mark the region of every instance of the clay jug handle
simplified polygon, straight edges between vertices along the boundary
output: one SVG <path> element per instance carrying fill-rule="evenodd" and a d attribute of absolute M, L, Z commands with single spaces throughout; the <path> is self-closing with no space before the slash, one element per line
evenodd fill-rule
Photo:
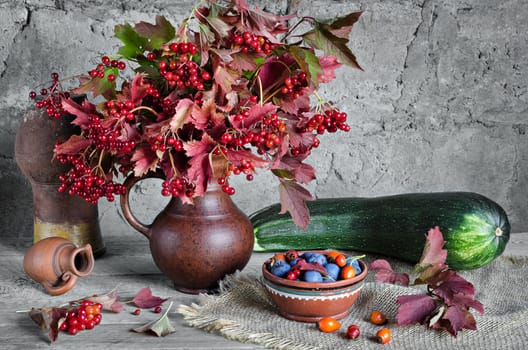
<path fill-rule="evenodd" d="M 129 197 L 130 191 L 136 183 L 142 180 L 149 178 L 157 178 L 164 179 L 163 174 L 158 172 L 154 173 L 149 173 L 146 175 L 141 177 L 137 177 L 133 175 L 128 176 L 124 183 L 126 190 L 125 194 L 120 196 L 120 203 L 123 214 L 125 218 L 130 225 L 149 239 L 150 239 L 150 228 L 153 224 L 145 224 L 138 220 L 132 212 L 130 208 L 129 201 Z"/>
<path fill-rule="evenodd" d="M 43 286 L 50 295 L 55 296 L 63 294 L 67 292 L 73 288 L 77 280 L 77 276 L 72 273 L 68 271 L 63 274 L 61 278 L 65 283 L 58 285 L 54 285 L 47 281 L 43 281 L 42 284 Z"/>

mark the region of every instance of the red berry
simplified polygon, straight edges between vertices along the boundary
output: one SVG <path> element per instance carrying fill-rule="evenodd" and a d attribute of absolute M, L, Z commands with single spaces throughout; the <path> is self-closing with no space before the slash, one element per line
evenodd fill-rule
<path fill-rule="evenodd" d="M 355 339 L 359 337 L 360 335 L 360 330 L 358 326 L 354 324 L 352 325 L 350 325 L 347 329 L 347 337 L 350 339 Z"/>
<path fill-rule="evenodd" d="M 136 317 L 137 316 L 140 315 L 141 311 L 140 309 L 135 309 L 133 313 Z"/>
<path fill-rule="evenodd" d="M 161 313 L 162 309 L 161 306 L 158 306 L 154 308 L 154 313 Z"/>

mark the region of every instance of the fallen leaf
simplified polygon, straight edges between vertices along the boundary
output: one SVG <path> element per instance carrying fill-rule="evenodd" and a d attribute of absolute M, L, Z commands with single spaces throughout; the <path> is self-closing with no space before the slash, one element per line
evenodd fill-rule
<path fill-rule="evenodd" d="M 157 296 L 152 295 L 151 289 L 147 287 L 140 289 L 133 299 L 133 303 L 140 308 L 151 308 L 155 307 L 160 306 L 170 298 L 161 298 Z"/>
<path fill-rule="evenodd" d="M 394 284 L 399 284 L 403 286 L 409 286 L 409 275 L 405 273 L 400 273 L 394 272 L 390 264 L 387 260 L 383 259 L 378 259 L 371 262 L 369 269 L 373 271 L 377 271 L 374 279 L 378 282 L 382 282 Z"/>
<path fill-rule="evenodd" d="M 101 303 L 103 306 L 103 310 L 111 311 L 115 313 L 119 313 L 123 310 L 123 306 L 118 300 L 118 293 L 116 289 L 106 294 L 100 295 L 96 295 L 83 299 L 91 301 L 95 303 Z"/>
<path fill-rule="evenodd" d="M 172 309 L 173 302 L 171 302 L 165 312 L 159 318 L 144 325 L 131 330 L 138 333 L 152 332 L 158 336 L 165 336 L 174 332 L 175 332 L 175 328 L 172 325 L 168 317 L 168 312 Z"/>

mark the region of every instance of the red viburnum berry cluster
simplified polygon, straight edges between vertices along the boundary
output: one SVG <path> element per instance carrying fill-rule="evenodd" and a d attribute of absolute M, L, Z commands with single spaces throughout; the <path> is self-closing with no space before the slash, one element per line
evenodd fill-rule
<path fill-rule="evenodd" d="M 42 88 L 40 91 L 40 95 L 35 91 L 30 91 L 29 96 L 32 100 L 36 100 L 35 104 L 36 108 L 40 109 L 44 109 L 49 117 L 55 119 L 59 119 L 63 114 L 62 104 L 62 100 L 70 97 L 69 92 L 63 90 L 59 80 L 59 74 L 55 72 L 51 74 L 52 82 L 48 88 Z"/>
<path fill-rule="evenodd" d="M 300 71 L 298 74 L 284 79 L 284 84 L 281 89 L 281 92 L 283 95 L 290 96 L 294 99 L 299 98 L 303 93 L 304 88 L 308 87 L 307 75 L 304 71 Z"/>
<path fill-rule="evenodd" d="M 182 177 L 175 177 L 170 180 L 163 181 L 162 186 L 162 190 L 161 192 L 163 196 L 167 196 L 180 197 L 183 195 L 190 198 L 194 195 L 195 185 L 186 179 Z"/>
<path fill-rule="evenodd" d="M 192 61 L 192 57 L 197 54 L 197 49 L 195 45 L 191 43 L 183 42 L 178 43 L 174 42 L 169 45 L 169 54 L 171 55 L 168 60 L 159 61 L 158 66 L 160 71 L 160 75 L 165 79 L 170 87 L 175 87 L 180 90 L 187 88 L 192 88 L 198 90 L 204 90 L 204 83 L 211 79 L 211 75 L 207 70 L 202 70 L 198 64 Z M 153 51 L 146 55 L 148 60 L 153 61 L 157 58 L 156 54 Z"/>
<path fill-rule="evenodd" d="M 103 306 L 99 303 L 95 303 L 87 300 L 83 300 L 80 306 L 71 310 L 67 313 L 65 318 L 59 327 L 60 331 L 67 332 L 72 335 L 75 335 L 81 331 L 86 330 L 90 330 L 99 325 L 102 319 L 102 315 L 101 313 Z"/>
<path fill-rule="evenodd" d="M 312 116 L 309 120 L 306 126 L 301 129 L 301 132 L 310 132 L 315 131 L 321 135 L 327 132 L 333 133 L 339 130 L 346 132 L 350 132 L 350 126 L 346 123 L 347 119 L 347 113 L 340 111 L 336 109 L 325 110 L 323 113 L 318 113 Z"/>
<path fill-rule="evenodd" d="M 97 65 L 95 69 L 90 70 L 89 73 L 90 77 L 103 79 L 106 75 L 106 79 L 110 82 L 114 82 L 117 76 L 113 73 L 106 74 L 107 69 L 108 68 L 116 68 L 121 71 L 126 68 L 126 64 L 124 61 L 120 61 L 115 59 L 111 59 L 107 56 L 103 56 L 101 59 L 101 63 Z"/>
<path fill-rule="evenodd" d="M 269 54 L 272 52 L 274 45 L 265 37 L 253 34 L 247 31 L 241 33 L 237 33 L 233 35 L 232 40 L 232 45 L 235 47 L 239 47 L 242 53 L 247 53 L 251 52 Z"/>
<path fill-rule="evenodd" d="M 114 201 L 116 195 L 122 195 L 126 193 L 124 185 L 116 183 L 102 176 L 94 175 L 92 167 L 80 156 L 70 155 L 58 155 L 57 158 L 62 164 L 72 164 L 71 169 L 66 173 L 59 176 L 61 184 L 58 189 L 59 193 L 68 191 L 68 195 L 76 195 L 86 200 L 87 202 L 95 204 L 99 198 L 104 196 L 109 201 Z"/>

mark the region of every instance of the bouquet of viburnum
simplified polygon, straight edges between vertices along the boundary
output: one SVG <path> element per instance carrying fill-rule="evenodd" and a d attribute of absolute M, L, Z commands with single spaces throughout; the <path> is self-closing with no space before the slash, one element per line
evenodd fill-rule
<path fill-rule="evenodd" d="M 226 165 L 226 172 L 216 179 L 226 193 L 233 194 L 236 190 L 228 184 L 228 176 L 242 174 L 251 182 L 258 168 L 269 169 L 278 178 L 282 212 L 289 211 L 298 226 L 306 227 L 310 216 L 304 200 L 313 198 L 303 186 L 315 178 L 315 169 L 304 161 L 319 144 L 318 135 L 350 130 L 346 113 L 317 94 L 318 86 L 335 78 L 334 70 L 344 64 L 360 68 L 347 44 L 352 27 L 362 13 L 356 12 L 332 20 L 320 21 L 310 17 L 280 16 L 249 7 L 244 0 L 218 1 L 200 1 L 186 21 L 176 28 L 163 17 L 157 16 L 154 24 L 144 22 L 115 26 L 115 36 L 124 43 L 115 54 L 101 57 L 100 63 L 80 79 L 80 86 L 70 91 L 63 90 L 57 73 L 53 73 L 51 86 L 31 95 L 38 107 L 46 110 L 50 117 L 59 118 L 66 113 L 75 117 L 72 123 L 80 127 L 81 133 L 56 146 L 54 152 L 58 160 L 72 165 L 71 170 L 61 176 L 61 190 L 95 203 L 101 196 L 111 200 L 125 191 L 118 179 L 133 174 L 143 176 L 150 172 L 163 173 L 162 195 L 179 197 L 183 202 L 192 203 L 193 197 L 203 195 L 213 178 L 212 157 L 224 158 Z M 70 94 L 86 94 L 87 98 L 78 103 L 70 98 Z"/>

